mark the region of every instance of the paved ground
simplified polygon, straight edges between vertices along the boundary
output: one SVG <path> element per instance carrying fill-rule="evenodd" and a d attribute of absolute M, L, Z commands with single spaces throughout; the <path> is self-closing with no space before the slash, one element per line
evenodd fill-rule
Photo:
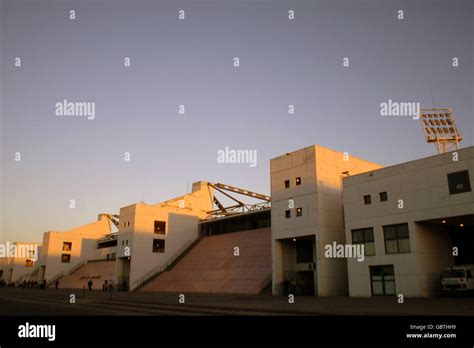
<path fill-rule="evenodd" d="M 186 294 L 185 304 L 178 303 L 178 294 L 164 293 L 134 292 L 122 292 L 104 293 L 100 291 L 86 292 L 84 297 L 82 290 L 50 290 L 0 289 L 0 315 L 293 315 L 432 315 L 474 315 L 474 297 L 445 297 L 425 299 L 405 299 L 405 303 L 399 304 L 394 297 L 362 298 L 336 297 L 325 298 L 309 297 L 295 297 L 295 304 L 289 304 L 285 297 L 265 295 L 254 296 L 238 295 L 220 295 Z M 71 294 L 75 294 L 76 303 L 72 305 L 69 301 Z"/>

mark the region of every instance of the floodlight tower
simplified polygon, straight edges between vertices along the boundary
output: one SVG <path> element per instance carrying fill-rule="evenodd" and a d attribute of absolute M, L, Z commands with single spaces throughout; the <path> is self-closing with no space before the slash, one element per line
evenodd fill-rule
<path fill-rule="evenodd" d="M 451 108 L 441 108 L 439 109 L 422 109 L 420 113 L 420 119 L 423 129 L 426 141 L 429 143 L 435 143 L 439 154 L 451 151 L 457 150 L 460 148 L 460 144 L 462 137 L 456 126 L 455 118 L 452 112 Z"/>

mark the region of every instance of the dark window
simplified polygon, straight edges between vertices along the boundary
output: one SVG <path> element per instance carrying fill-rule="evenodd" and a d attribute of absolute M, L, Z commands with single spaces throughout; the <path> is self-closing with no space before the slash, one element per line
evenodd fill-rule
<path fill-rule="evenodd" d="M 466 169 L 465 171 L 455 172 L 457 173 L 451 173 L 447 175 L 448 177 L 449 193 L 452 194 L 456 194 L 466 192 L 471 192 L 469 173 Z"/>
<path fill-rule="evenodd" d="M 69 254 L 62 254 L 61 257 L 61 262 L 64 263 L 70 263 L 71 257 L 71 255 Z"/>
<path fill-rule="evenodd" d="M 290 186 L 290 181 L 289 180 L 285 180 L 285 188 L 289 188 Z"/>
<path fill-rule="evenodd" d="M 290 210 L 286 210 L 285 212 L 285 216 L 287 219 L 291 218 L 291 211 Z"/>
<path fill-rule="evenodd" d="M 297 177 L 296 180 L 296 185 L 301 185 L 301 177 Z"/>
<path fill-rule="evenodd" d="M 65 251 L 71 251 L 72 249 L 72 243 L 70 242 L 63 242 L 63 245 L 62 250 Z"/>
<path fill-rule="evenodd" d="M 34 263 L 34 261 L 29 259 L 27 259 L 25 263 L 25 267 L 33 267 Z"/>
<path fill-rule="evenodd" d="M 298 240 L 295 242 L 296 252 L 297 263 L 306 263 L 313 262 L 313 240 L 311 239 L 301 239 L 303 240 Z"/>
<path fill-rule="evenodd" d="M 383 202 L 388 200 L 388 196 L 387 192 L 381 192 L 379 193 L 380 197 L 380 201 Z"/>
<path fill-rule="evenodd" d="M 153 239 L 153 252 L 156 253 L 164 253 L 165 251 L 165 240 L 159 239 Z"/>
<path fill-rule="evenodd" d="M 296 216 L 298 217 L 302 216 L 302 208 L 297 208 L 296 212 Z"/>
<path fill-rule="evenodd" d="M 208 236 L 222 234 L 231 232 L 231 225 L 233 229 L 236 226 L 230 221 L 237 221 L 236 231 L 242 231 L 249 230 L 266 227 L 270 227 L 271 223 L 270 210 L 264 210 L 248 214 L 236 214 L 226 219 L 215 219 L 200 223 L 200 236 Z"/>
<path fill-rule="evenodd" d="M 371 204 L 371 195 L 365 195 L 364 198 L 364 204 L 366 205 Z"/>
<path fill-rule="evenodd" d="M 372 295 L 395 295 L 396 290 L 395 285 L 395 281 L 394 270 L 393 266 L 371 266 L 370 269 Z"/>
<path fill-rule="evenodd" d="M 166 226 L 166 222 L 164 221 L 154 221 L 154 233 L 157 234 L 165 234 Z"/>
<path fill-rule="evenodd" d="M 131 226 L 130 225 L 130 221 L 127 221 L 127 227 Z"/>
<path fill-rule="evenodd" d="M 352 243 L 355 244 L 363 244 L 364 248 L 365 256 L 371 256 L 375 255 L 375 248 L 373 228 L 363 228 L 365 229 L 360 229 L 352 230 Z"/>
<path fill-rule="evenodd" d="M 104 248 L 113 247 L 117 246 L 118 241 L 115 239 L 111 240 L 109 240 L 101 242 L 100 241 L 97 245 L 97 248 L 100 249 Z"/>
<path fill-rule="evenodd" d="M 405 253 L 410 252 L 410 244 L 409 235 L 408 224 L 403 224 L 393 225 L 387 226 L 383 226 L 384 231 L 385 245 L 385 250 L 386 254 Z"/>

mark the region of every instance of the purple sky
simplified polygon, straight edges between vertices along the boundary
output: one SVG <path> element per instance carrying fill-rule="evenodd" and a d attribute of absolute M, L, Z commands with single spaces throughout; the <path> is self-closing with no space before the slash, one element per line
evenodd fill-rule
<path fill-rule="evenodd" d="M 93 221 L 100 212 L 118 213 L 120 207 L 140 201 L 154 203 L 186 193 L 194 180 L 221 182 L 263 193 L 269 193 L 269 159 L 311 144 L 319 144 L 385 165 L 394 164 L 435 154 L 435 146 L 425 143 L 420 124 L 408 117 L 381 117 L 379 104 L 388 100 L 418 102 L 424 107 L 452 107 L 464 138 L 462 145 L 466 147 L 474 144 L 473 81 L 474 2 L 468 0 L 422 1 L 229 1 L 8 1 L 0 1 L 0 26 L 1 196 L 0 241 L 40 241 L 44 231 L 67 229 Z M 55 117 L 55 104 L 64 100 L 96 103 L 96 119 Z M 217 151 L 225 148 L 258 150 L 258 165 L 217 163 Z M 342 57 L 350 57 L 350 67 L 342 67 Z M 131 162 L 123 162 L 123 152 L 131 152 Z M 186 10 L 186 20 L 177 20 L 180 9 Z M 131 57 L 131 68 L 123 67 L 124 57 Z M 240 68 L 233 68 L 233 57 L 240 57 Z M 179 104 L 185 104 L 186 115 L 178 115 Z M 288 115 L 288 104 L 295 104 L 295 115 Z M 459 67 L 452 68 L 452 57 L 459 57 Z M 69 209 L 69 199 L 76 199 L 77 208 Z M 76 10 L 76 20 L 69 20 L 70 9 Z M 288 20 L 289 9 L 295 10 L 295 20 Z M 404 10 L 404 20 L 397 20 L 398 9 Z M 21 68 L 14 67 L 15 57 L 21 57 Z M 15 162 L 15 152 L 21 152 L 22 162 Z"/>

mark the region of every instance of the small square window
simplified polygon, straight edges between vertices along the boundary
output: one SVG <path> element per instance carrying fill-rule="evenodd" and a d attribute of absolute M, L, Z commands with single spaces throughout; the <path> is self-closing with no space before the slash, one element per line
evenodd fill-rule
<path fill-rule="evenodd" d="M 450 195 L 466 192 L 471 192 L 469 173 L 466 169 L 465 171 L 455 172 L 457 173 L 451 173 L 447 175 L 448 179 L 448 181 L 449 191 Z"/>
<path fill-rule="evenodd" d="M 364 198 L 364 204 L 367 205 L 371 204 L 371 195 L 365 195 Z"/>
<path fill-rule="evenodd" d="M 153 247 L 152 251 L 155 253 L 164 253 L 165 251 L 165 240 L 159 239 L 153 239 Z"/>
<path fill-rule="evenodd" d="M 387 192 L 381 192 L 379 193 L 380 197 L 380 201 L 383 202 L 387 201 L 388 200 L 388 196 Z"/>
<path fill-rule="evenodd" d="M 296 212 L 296 216 L 298 217 L 302 216 L 302 208 L 297 208 Z"/>
<path fill-rule="evenodd" d="M 289 180 L 285 180 L 285 188 L 289 188 L 290 186 L 290 181 Z"/>
<path fill-rule="evenodd" d="M 160 234 L 164 235 L 165 234 L 166 226 L 166 222 L 164 221 L 154 221 L 154 233 L 156 234 Z"/>
<path fill-rule="evenodd" d="M 71 257 L 71 255 L 69 254 L 62 254 L 61 257 L 61 262 L 64 263 L 70 263 Z"/>
<path fill-rule="evenodd" d="M 296 180 L 296 185 L 298 185 L 296 186 L 301 185 L 301 177 L 297 177 Z"/>
<path fill-rule="evenodd" d="M 72 249 L 72 243 L 70 242 L 63 242 L 63 245 L 62 250 L 65 251 L 71 251 Z"/>
<path fill-rule="evenodd" d="M 291 211 L 290 210 L 286 210 L 285 213 L 285 215 L 286 219 L 292 218 L 291 217 Z"/>
<path fill-rule="evenodd" d="M 25 267 L 29 267 L 27 268 L 33 267 L 34 263 L 34 261 L 29 259 L 27 259 L 25 263 Z"/>

